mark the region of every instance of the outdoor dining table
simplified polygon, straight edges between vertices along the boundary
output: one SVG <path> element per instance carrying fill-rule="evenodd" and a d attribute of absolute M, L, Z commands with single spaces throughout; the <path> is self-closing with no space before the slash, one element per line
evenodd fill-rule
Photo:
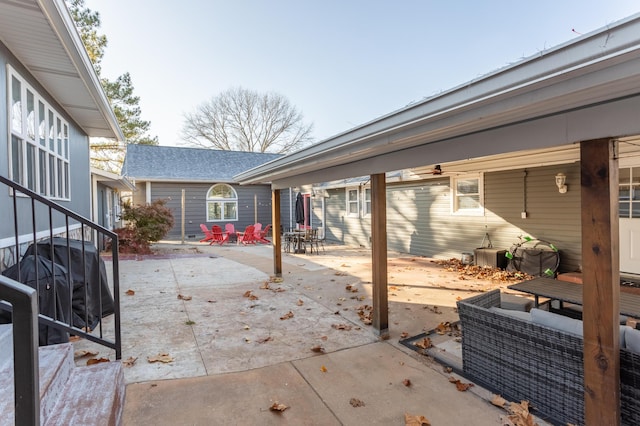
<path fill-rule="evenodd" d="M 561 309 L 564 302 L 582 306 L 583 302 L 583 285 L 565 281 L 549 278 L 541 277 L 508 286 L 509 289 L 531 294 L 535 296 L 535 307 L 540 306 L 539 297 L 543 297 L 551 300 L 555 300 L 559 301 Z M 620 292 L 619 299 L 619 306 L 620 314 L 636 318 L 640 318 L 640 295 L 624 292 Z"/>
<path fill-rule="evenodd" d="M 288 238 L 293 242 L 294 253 L 299 254 L 306 253 L 306 250 L 303 244 L 305 241 L 306 230 L 296 229 L 285 233 L 284 235 L 285 239 Z"/>

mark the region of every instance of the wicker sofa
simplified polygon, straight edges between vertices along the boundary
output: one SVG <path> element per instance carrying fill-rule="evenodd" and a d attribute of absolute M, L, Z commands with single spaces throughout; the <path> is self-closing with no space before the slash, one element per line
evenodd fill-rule
<path fill-rule="evenodd" d="M 462 332 L 463 373 L 471 380 L 513 401 L 528 400 L 538 415 L 554 423 L 584 425 L 583 340 L 581 336 L 545 326 L 504 312 L 500 307 L 500 290 L 495 290 L 457 302 Z M 640 425 L 640 354 L 620 348 L 621 386 L 621 422 L 626 425 Z"/>

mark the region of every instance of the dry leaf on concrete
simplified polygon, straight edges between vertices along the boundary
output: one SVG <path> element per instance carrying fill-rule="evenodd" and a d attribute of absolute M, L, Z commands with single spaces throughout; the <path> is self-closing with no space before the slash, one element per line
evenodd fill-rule
<path fill-rule="evenodd" d="M 272 337 L 270 336 L 267 337 L 258 339 L 257 342 L 257 343 L 262 344 L 272 340 Z"/>
<path fill-rule="evenodd" d="M 178 294 L 177 298 L 181 300 L 183 300 L 188 301 L 192 299 L 192 296 L 185 295 L 179 294 Z"/>
<path fill-rule="evenodd" d="M 283 282 L 283 278 L 282 277 L 270 276 L 270 282 L 275 283 L 281 283 Z"/>
<path fill-rule="evenodd" d="M 432 343 L 430 338 L 426 337 L 425 338 L 419 341 L 414 343 L 415 346 L 422 349 L 428 349 L 432 347 Z"/>
<path fill-rule="evenodd" d="M 126 359 L 121 362 L 123 366 L 127 367 L 131 367 L 134 365 L 138 358 L 136 357 L 130 356 L 130 357 Z"/>
<path fill-rule="evenodd" d="M 431 426 L 430 422 L 423 416 L 421 415 L 412 415 L 405 413 L 405 426 Z"/>
<path fill-rule="evenodd" d="M 304 305 L 304 301 L 300 299 L 298 299 L 297 304 L 297 306 L 302 306 Z"/>
<path fill-rule="evenodd" d="M 318 345 L 311 348 L 312 353 L 313 352 L 320 353 L 324 353 L 325 350 L 324 349 L 322 346 Z"/>
<path fill-rule="evenodd" d="M 107 358 L 92 358 L 88 360 L 87 359 L 86 365 L 88 366 L 100 363 L 106 362 L 110 362 L 111 361 Z"/>
<path fill-rule="evenodd" d="M 505 408 L 505 406 L 507 403 L 507 401 L 499 395 L 495 394 L 494 394 L 492 400 L 491 398 L 491 403 L 496 406 L 501 408 Z"/>
<path fill-rule="evenodd" d="M 282 412 L 289 408 L 289 407 L 284 404 L 279 403 L 276 401 L 269 407 L 270 411 L 277 412 L 281 413 Z"/>
<path fill-rule="evenodd" d="M 351 325 L 343 324 L 332 324 L 332 326 L 331 327 L 338 330 L 344 330 L 348 331 L 352 329 L 352 327 Z"/>
<path fill-rule="evenodd" d="M 407 387 L 410 387 L 412 384 L 410 379 L 404 379 L 402 383 Z"/>
<path fill-rule="evenodd" d="M 270 289 L 270 285 L 268 281 L 265 281 L 260 287 L 260 289 L 266 290 Z"/>
<path fill-rule="evenodd" d="M 326 373 L 328 371 L 326 367 L 323 364 L 320 368 L 321 372 Z"/>
<path fill-rule="evenodd" d="M 400 334 L 400 338 L 403 339 L 407 339 L 405 338 L 409 337 L 409 333 L 407 332 L 403 332 Z"/>
<path fill-rule="evenodd" d="M 128 289 L 125 293 L 126 295 L 131 296 L 135 295 L 135 291 L 131 289 Z"/>
<path fill-rule="evenodd" d="M 98 355 L 99 352 L 94 350 L 76 350 L 74 353 L 74 358 L 81 358 L 87 356 L 94 356 Z"/>
<path fill-rule="evenodd" d="M 470 383 L 464 383 L 459 380 L 454 378 L 455 377 L 449 377 L 449 382 L 450 382 L 456 385 L 457 390 L 461 392 L 467 391 L 469 388 L 474 386 L 474 384 Z"/>
<path fill-rule="evenodd" d="M 351 398 L 349 402 L 354 407 L 361 407 L 365 406 L 365 403 L 362 401 L 356 398 Z"/>
<path fill-rule="evenodd" d="M 281 318 L 280 316 L 280 320 L 286 320 L 292 318 L 294 316 L 293 312 L 290 311 L 284 315 Z"/>
<path fill-rule="evenodd" d="M 172 357 L 167 353 L 161 353 L 155 356 L 150 356 L 147 358 L 149 363 L 161 362 L 164 363 L 169 363 L 174 361 L 174 358 Z"/>

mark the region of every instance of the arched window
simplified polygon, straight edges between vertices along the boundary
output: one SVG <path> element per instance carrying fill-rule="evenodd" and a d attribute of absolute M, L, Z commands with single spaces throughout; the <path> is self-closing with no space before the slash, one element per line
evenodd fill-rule
<path fill-rule="evenodd" d="M 237 205 L 238 203 L 236 191 L 230 186 L 226 184 L 216 184 L 209 189 L 206 200 L 207 208 L 207 222 L 226 221 L 237 221 Z"/>

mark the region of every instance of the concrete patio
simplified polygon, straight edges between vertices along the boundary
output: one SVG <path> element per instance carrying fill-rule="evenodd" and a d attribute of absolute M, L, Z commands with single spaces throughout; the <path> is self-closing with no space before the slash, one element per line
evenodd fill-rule
<path fill-rule="evenodd" d="M 127 387 L 124 425 L 160 424 L 177 425 L 244 424 L 310 424 L 317 425 L 404 424 L 406 414 L 423 416 L 434 425 L 499 425 L 507 412 L 490 404 L 491 393 L 477 386 L 461 393 L 448 379 L 455 375 L 446 371 L 441 364 L 399 343 L 403 336 L 413 336 L 436 327 L 441 322 L 457 320 L 455 301 L 484 290 L 507 284 L 463 278 L 424 258 L 391 253 L 389 259 L 389 302 L 390 338 L 381 342 L 371 327 L 362 321 L 371 305 L 370 262 L 369 250 L 330 246 L 324 255 L 283 255 L 283 281 L 271 279 L 272 246 L 249 246 L 164 243 L 155 248 L 162 255 L 120 262 L 123 361 L 136 359 L 125 371 Z M 101 352 L 95 357 L 114 356 L 82 340 L 75 343 L 76 349 L 95 349 Z M 275 402 L 288 406 L 282 413 L 269 410 Z M 169 362 L 148 362 L 148 358 L 164 354 Z M 85 358 L 76 358 L 76 364 L 87 363 Z M 455 344 L 449 348 L 455 356 Z"/>

